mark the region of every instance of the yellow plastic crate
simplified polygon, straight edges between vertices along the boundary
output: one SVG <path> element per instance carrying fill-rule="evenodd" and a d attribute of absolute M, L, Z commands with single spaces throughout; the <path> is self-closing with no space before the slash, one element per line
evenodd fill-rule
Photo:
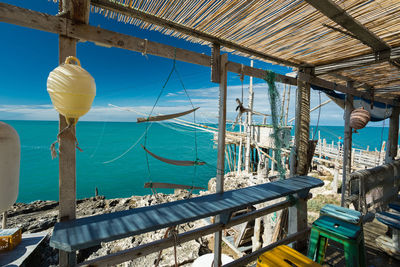
<path fill-rule="evenodd" d="M 9 251 L 14 249 L 21 241 L 22 237 L 22 233 L 21 229 L 17 228 L 12 228 L 10 229 L 1 229 L 0 232 L 0 251 Z"/>

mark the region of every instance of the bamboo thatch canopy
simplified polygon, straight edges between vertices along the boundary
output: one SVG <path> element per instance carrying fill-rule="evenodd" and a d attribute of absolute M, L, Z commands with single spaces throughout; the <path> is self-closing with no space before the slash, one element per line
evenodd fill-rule
<path fill-rule="evenodd" d="M 315 67 L 315 74 L 320 75 L 335 72 L 337 77 L 325 75 L 326 80 L 335 81 L 340 76 L 340 84 L 344 80 L 354 80 L 361 90 L 368 88 L 378 89 L 379 94 L 392 99 L 391 93 L 400 88 L 400 37 L 400 1 L 396 0 L 262 0 L 255 1 L 243 0 L 222 1 L 224 0 L 91 0 L 91 11 L 119 21 L 137 26 L 145 29 L 154 30 L 193 42 L 208 45 L 215 40 L 220 42 L 222 49 L 238 54 L 275 62 L 293 67 L 306 66 Z"/>

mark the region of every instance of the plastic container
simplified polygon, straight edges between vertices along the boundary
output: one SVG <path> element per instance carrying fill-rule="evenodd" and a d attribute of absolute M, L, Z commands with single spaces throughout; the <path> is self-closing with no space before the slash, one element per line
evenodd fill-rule
<path fill-rule="evenodd" d="M 56 110 L 66 118 L 68 124 L 76 124 L 79 118 L 85 114 L 90 110 L 93 101 L 96 94 L 96 87 L 94 79 L 86 70 L 81 67 L 78 59 L 74 57 L 68 57 L 65 62 L 65 64 L 60 65 L 51 72 L 47 80 L 47 90 L 50 96 L 52 102 Z M 71 64 L 73 60 L 78 64 Z"/>
<path fill-rule="evenodd" d="M 13 249 L 21 242 L 22 238 L 22 234 L 21 229 L 17 228 L 13 228 L 9 229 L 0 229 L 0 251 L 9 251 Z"/>
<path fill-rule="evenodd" d="M 9 125 L 3 122 L 0 122 L 0 213 L 6 211 L 10 206 L 14 204 L 17 199 L 18 195 L 19 180 L 20 164 L 20 141 L 17 131 Z"/>

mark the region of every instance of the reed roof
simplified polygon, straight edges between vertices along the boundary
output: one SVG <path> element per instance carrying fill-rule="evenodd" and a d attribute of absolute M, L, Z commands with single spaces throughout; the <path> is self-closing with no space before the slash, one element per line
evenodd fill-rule
<path fill-rule="evenodd" d="M 92 11 L 122 22 L 132 24 L 145 29 L 154 30 L 193 42 L 209 45 L 209 42 L 192 35 L 182 33 L 163 26 L 151 24 L 145 21 L 116 12 L 114 8 L 99 8 L 99 2 L 107 2 L 109 7 L 119 7 L 123 6 L 130 9 L 140 11 L 189 28 L 232 43 L 297 64 L 305 64 L 316 66 L 316 71 L 330 65 L 327 71 L 335 71 L 336 62 L 352 59 L 360 61 L 367 60 L 375 62 L 374 52 L 370 46 L 366 45 L 345 29 L 303 0 L 177 0 L 92 0 Z M 352 17 L 397 52 L 396 57 L 400 58 L 400 0 L 333 0 L 333 2 L 342 8 Z M 400 90 L 400 68 L 386 62 L 377 64 L 340 71 L 340 74 L 377 88 L 381 89 Z M 226 49 L 234 53 L 246 56 L 243 52 Z"/>

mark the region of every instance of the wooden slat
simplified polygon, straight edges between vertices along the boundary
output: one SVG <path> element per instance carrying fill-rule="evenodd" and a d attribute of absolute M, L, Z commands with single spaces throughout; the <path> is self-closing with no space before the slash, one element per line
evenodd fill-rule
<path fill-rule="evenodd" d="M 294 177 L 289 179 L 280 181 L 263 184 L 245 188 L 188 199 L 147 207 L 88 217 L 56 224 L 50 243 L 52 247 L 67 251 L 73 251 L 97 245 L 101 243 L 148 232 L 199 219 L 231 211 L 243 209 L 248 206 L 275 199 L 303 191 L 322 186 L 323 182 L 317 178 L 309 177 Z"/>
<path fill-rule="evenodd" d="M 205 165 L 205 162 L 199 161 L 195 161 L 177 160 L 173 160 L 158 156 L 159 155 L 156 155 L 150 151 L 145 147 L 142 145 L 141 145 L 144 150 L 153 157 L 165 163 L 173 165 L 182 166 L 188 166 L 201 165 Z"/>
<path fill-rule="evenodd" d="M 153 182 L 149 182 L 151 183 L 146 183 L 144 184 L 144 188 L 154 188 L 173 189 L 177 189 L 200 190 L 198 189 L 203 190 L 206 189 L 203 187 L 193 186 L 177 184 L 169 183 Z"/>
<path fill-rule="evenodd" d="M 371 47 L 376 52 L 388 50 L 389 52 L 391 48 L 387 43 L 382 40 L 376 35 L 352 17 L 343 9 L 339 5 L 335 4 L 332 0 L 304 0 L 318 10 L 330 19 L 334 21 L 341 26 L 347 30 L 360 40 L 364 44 Z"/>
<path fill-rule="evenodd" d="M 94 6 L 116 12 L 130 17 L 139 19 L 143 21 L 170 29 L 176 30 L 182 33 L 190 35 L 212 43 L 217 43 L 227 48 L 228 48 L 245 53 L 250 56 L 254 56 L 271 61 L 281 64 L 296 67 L 300 65 L 292 61 L 282 59 L 263 53 L 257 50 L 246 47 L 227 40 L 222 39 L 206 33 L 202 31 L 197 30 L 169 20 L 164 19 L 160 17 L 135 9 L 130 8 L 119 4 L 120 3 L 113 3 L 109 1 L 99 0 L 91 0 L 91 4 Z"/>
<path fill-rule="evenodd" d="M 137 118 L 137 122 L 139 123 L 143 122 L 160 121 L 168 120 L 180 117 L 191 113 L 199 109 L 199 107 L 187 111 L 173 114 L 163 115 L 154 116 Z"/>

